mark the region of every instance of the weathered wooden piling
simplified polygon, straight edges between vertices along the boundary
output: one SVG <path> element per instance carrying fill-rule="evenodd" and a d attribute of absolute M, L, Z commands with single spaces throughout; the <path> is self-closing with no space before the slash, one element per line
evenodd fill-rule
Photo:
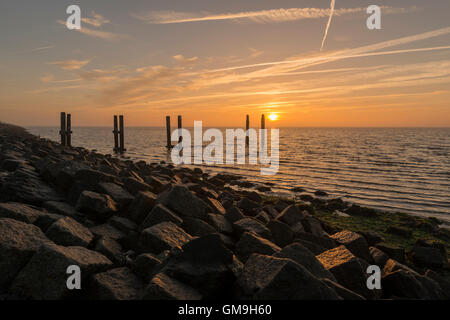
<path fill-rule="evenodd" d="M 72 135 L 71 126 L 71 114 L 67 114 L 66 131 L 66 145 L 70 147 L 71 147 L 71 133 Z"/>
<path fill-rule="evenodd" d="M 181 130 L 182 128 L 182 116 L 180 115 L 178 115 L 178 127 L 179 141 L 178 141 L 179 143 L 182 142 Z"/>
<path fill-rule="evenodd" d="M 246 138 L 245 142 L 247 147 L 249 144 L 249 138 L 248 134 L 249 126 L 249 115 L 246 115 Z"/>
<path fill-rule="evenodd" d="M 171 140 L 171 133 L 170 120 L 170 116 L 166 116 L 166 125 L 167 141 L 167 148 L 171 149 L 170 148 L 172 147 Z"/>
<path fill-rule="evenodd" d="M 261 117 L 261 129 L 265 129 L 265 116 L 264 113 Z"/>
<path fill-rule="evenodd" d="M 61 112 L 60 117 L 60 131 L 59 133 L 61 137 L 61 144 L 62 146 L 66 146 L 66 114 L 65 112 Z"/>
<path fill-rule="evenodd" d="M 124 117 L 125 116 L 121 115 L 119 117 L 119 135 L 120 141 L 119 150 L 120 152 L 124 152 L 126 151 L 124 143 Z"/>
<path fill-rule="evenodd" d="M 117 115 L 114 115 L 114 128 L 113 132 L 114 136 L 114 152 L 119 152 L 119 142 L 118 133 L 119 135 L 118 126 L 118 120 Z"/>

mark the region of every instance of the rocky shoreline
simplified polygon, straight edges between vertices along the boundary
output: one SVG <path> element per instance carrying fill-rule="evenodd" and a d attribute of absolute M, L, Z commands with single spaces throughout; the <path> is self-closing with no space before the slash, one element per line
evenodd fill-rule
<path fill-rule="evenodd" d="M 325 197 L 318 191 L 315 196 L 300 193 L 298 199 L 278 199 L 253 191 L 233 189 L 229 185 L 239 185 L 239 177 L 225 174 L 209 175 L 198 168 L 192 169 L 165 164 L 125 161 L 79 148 L 62 147 L 57 143 L 30 135 L 22 127 L 0 124 L 0 299 L 35 299 L 39 300 L 80 299 L 108 300 L 163 299 L 191 300 L 204 299 L 293 299 L 338 300 L 387 299 L 450 299 L 449 264 L 447 252 L 450 247 L 450 232 L 439 228 L 439 220 L 431 218 L 419 218 L 402 214 L 390 215 Z M 68 290 L 67 285 L 67 268 L 72 265 L 79 266 L 82 275 L 81 290 Z M 369 290 L 365 282 L 370 275 L 366 271 L 369 265 L 377 265 L 381 270 L 381 289 Z"/>

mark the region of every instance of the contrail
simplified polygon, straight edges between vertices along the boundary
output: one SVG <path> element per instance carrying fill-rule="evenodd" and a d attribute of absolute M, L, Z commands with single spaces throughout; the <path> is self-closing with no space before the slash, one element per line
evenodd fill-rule
<path fill-rule="evenodd" d="M 323 38 L 320 51 L 324 50 L 323 49 L 324 44 L 327 37 L 328 32 L 331 22 L 334 13 L 335 5 L 335 0 L 333 0 L 331 1 L 330 10 L 330 14 Z"/>

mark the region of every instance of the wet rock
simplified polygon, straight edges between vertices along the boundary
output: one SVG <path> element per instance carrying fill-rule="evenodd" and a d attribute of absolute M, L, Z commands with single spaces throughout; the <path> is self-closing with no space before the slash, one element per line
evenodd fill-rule
<path fill-rule="evenodd" d="M 22 203 L 8 202 L 10 203 L 0 203 L 0 218 L 8 218 L 24 222 L 33 224 L 39 217 L 42 212 Z"/>
<path fill-rule="evenodd" d="M 194 217 L 195 218 L 205 219 L 208 212 L 208 207 L 206 203 L 202 200 L 196 196 L 184 186 L 180 185 L 175 185 L 170 189 L 159 195 L 158 201 L 182 216 Z"/>
<path fill-rule="evenodd" d="M 280 251 L 272 255 L 275 257 L 291 259 L 292 260 L 305 268 L 310 272 L 316 277 L 320 279 L 323 278 L 327 278 L 333 281 L 337 281 L 336 280 L 332 273 L 326 269 L 322 264 L 315 256 L 312 252 L 305 247 L 299 243 L 294 243 L 285 247 Z"/>
<path fill-rule="evenodd" d="M 153 208 L 148 214 L 140 226 L 140 231 L 163 222 L 172 222 L 177 225 L 181 225 L 184 221 L 177 215 L 165 206 L 161 204 L 156 204 Z"/>
<path fill-rule="evenodd" d="M 151 192 L 139 192 L 136 197 L 131 204 L 129 210 L 129 216 L 135 223 L 141 224 L 148 214 L 153 208 L 156 203 L 157 196 Z"/>
<path fill-rule="evenodd" d="M 0 288 L 11 282 L 20 270 L 26 265 L 29 260 L 42 244 L 50 243 L 41 230 L 36 226 L 19 221 L 7 218 L 0 218 L 0 273 Z"/>
<path fill-rule="evenodd" d="M 291 205 L 286 208 L 278 215 L 276 219 L 281 221 L 287 224 L 288 225 L 294 225 L 297 223 L 301 222 L 305 217 L 295 205 Z"/>
<path fill-rule="evenodd" d="M 358 260 L 352 253 L 343 246 L 339 246 L 339 247 L 326 251 L 316 257 L 322 264 L 322 265 L 334 275 L 338 283 L 351 290 L 368 298 L 373 298 L 375 294 L 366 287 L 366 277 L 365 272 Z"/>
<path fill-rule="evenodd" d="M 101 253 L 116 264 L 122 265 L 121 264 L 125 263 L 125 256 L 122 251 L 122 247 L 118 242 L 113 239 L 106 236 L 102 236 L 102 237 L 98 239 L 96 244 L 95 247 L 95 251 L 97 251 Z"/>
<path fill-rule="evenodd" d="M 143 279 L 144 279 L 147 284 L 152 278 L 154 274 L 155 269 L 161 265 L 161 260 L 149 253 L 145 253 L 138 256 L 133 262 L 131 266 L 133 272 Z"/>
<path fill-rule="evenodd" d="M 140 246 L 144 253 L 146 252 L 158 254 L 165 250 L 169 250 L 175 247 L 180 247 L 191 240 L 193 238 L 182 229 L 175 224 L 171 222 L 163 222 L 142 231 L 139 241 Z"/>
<path fill-rule="evenodd" d="M 82 247 L 64 247 L 51 244 L 52 245 L 42 245 L 24 268 L 20 272 L 15 279 L 11 287 L 12 291 L 24 296 L 39 300 L 55 300 L 64 298 L 74 293 L 67 288 L 67 268 L 72 265 L 76 265 L 80 267 L 82 276 L 84 279 L 95 273 L 103 271 L 112 266 L 112 262 L 101 254 Z"/>
<path fill-rule="evenodd" d="M 241 235 L 245 232 L 252 232 L 260 236 L 269 240 L 271 240 L 272 236 L 270 230 L 267 228 L 261 223 L 255 219 L 251 218 L 245 218 L 235 222 L 233 225 L 234 230 L 237 237 L 241 237 Z"/>
<path fill-rule="evenodd" d="M 181 226 L 187 233 L 193 236 L 203 236 L 211 234 L 217 232 L 215 228 L 210 225 L 202 220 L 195 218 L 188 217 L 184 217 L 183 222 Z"/>
<path fill-rule="evenodd" d="M 276 245 L 268 240 L 260 237 L 253 233 L 245 232 L 241 237 L 236 246 L 236 253 L 239 259 L 244 262 L 249 258 L 251 254 L 255 253 L 267 255 L 272 255 L 278 252 L 282 249 Z"/>
<path fill-rule="evenodd" d="M 145 179 L 145 181 L 152 189 L 155 193 L 161 193 L 166 187 L 166 185 L 167 183 L 157 177 L 153 176 L 147 176 Z"/>
<path fill-rule="evenodd" d="M 290 227 L 286 224 L 280 221 L 276 220 L 272 220 L 265 226 L 270 230 L 274 243 L 280 247 L 284 247 L 292 242 L 294 238 L 294 233 Z"/>
<path fill-rule="evenodd" d="M 230 235 L 233 233 L 233 227 L 230 222 L 226 219 L 224 215 L 220 214 L 208 214 L 206 220 L 209 224 L 215 228 L 219 233 L 222 233 Z"/>
<path fill-rule="evenodd" d="M 318 219 L 309 216 L 305 216 L 305 218 L 301 220 L 301 222 L 306 232 L 311 233 L 314 235 L 321 237 L 325 235 L 326 235 L 326 233 L 323 229 L 321 223 Z"/>
<path fill-rule="evenodd" d="M 356 205 L 352 205 L 351 207 L 345 210 L 346 213 L 352 216 L 372 217 L 378 216 L 377 215 L 376 211 L 370 208 L 363 207 Z"/>
<path fill-rule="evenodd" d="M 323 282 L 316 278 L 308 271 L 303 267 L 289 259 L 279 258 L 256 254 L 253 254 L 246 263 L 242 272 L 237 281 L 238 293 L 238 297 L 246 299 L 267 300 L 336 300 L 340 298 L 334 290 L 329 287 Z"/>
<path fill-rule="evenodd" d="M 240 208 L 244 213 L 244 214 L 252 216 L 256 215 L 256 211 L 259 210 L 260 206 L 260 204 L 254 201 L 253 201 L 246 197 L 243 197 L 237 204 L 238 208 Z"/>
<path fill-rule="evenodd" d="M 271 188 L 267 186 L 258 186 L 256 189 L 261 192 L 270 192 L 271 190 Z"/>
<path fill-rule="evenodd" d="M 112 269 L 105 272 L 96 274 L 92 277 L 91 288 L 94 298 L 100 300 L 135 300 L 139 298 L 144 287 L 144 285 L 138 277 L 132 273 L 130 269 L 125 267 Z"/>
<path fill-rule="evenodd" d="M 239 208 L 233 205 L 230 205 L 226 210 L 225 217 L 226 219 L 232 223 L 233 223 L 246 217 L 244 215 Z"/>
<path fill-rule="evenodd" d="M 89 215 L 92 219 L 99 220 L 105 220 L 117 212 L 117 206 L 116 201 L 112 200 L 110 196 L 89 191 L 83 191 L 80 196 L 78 200 L 76 205 L 76 209 Z"/>
<path fill-rule="evenodd" d="M 143 296 L 143 300 L 201 300 L 202 298 L 199 292 L 192 288 L 170 277 L 163 273 L 159 273 L 152 279 L 147 287 Z"/>
<path fill-rule="evenodd" d="M 291 191 L 297 193 L 301 193 L 306 191 L 304 188 L 300 187 L 294 187 L 290 189 Z"/>
<path fill-rule="evenodd" d="M 354 232 L 349 231 L 345 230 L 331 236 L 337 243 L 345 246 L 351 252 L 357 257 L 364 259 L 368 262 L 372 262 L 372 256 L 370 255 L 369 248 L 367 242 L 364 237 Z"/>
<path fill-rule="evenodd" d="M 209 235 L 194 239 L 183 245 L 181 252 L 177 255 L 169 259 L 163 270 L 164 273 L 196 289 L 206 297 L 217 297 L 230 289 L 235 279 L 235 275 L 233 271 L 234 263 L 234 258 L 233 254 L 224 244 L 218 234 Z"/>
<path fill-rule="evenodd" d="M 94 237 L 94 235 L 85 227 L 69 217 L 65 217 L 58 220 L 52 224 L 46 232 L 46 236 L 50 239 L 55 243 L 59 245 L 66 246 L 77 246 L 86 247 L 90 244 Z"/>
<path fill-rule="evenodd" d="M 415 265 L 419 267 L 432 268 L 441 268 L 448 263 L 447 261 L 441 253 L 439 249 L 431 247 L 414 246 L 409 256 L 412 261 Z"/>
<path fill-rule="evenodd" d="M 114 183 L 102 182 L 104 183 L 99 183 L 98 188 L 98 189 L 100 193 L 109 195 L 118 205 L 120 208 L 124 208 L 131 203 L 134 199 L 134 197 L 127 191 L 120 186 Z"/>

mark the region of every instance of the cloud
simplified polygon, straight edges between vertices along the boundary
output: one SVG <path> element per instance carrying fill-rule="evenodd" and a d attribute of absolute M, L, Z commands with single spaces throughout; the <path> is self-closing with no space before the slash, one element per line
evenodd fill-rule
<path fill-rule="evenodd" d="M 110 20 L 107 19 L 101 15 L 96 13 L 93 11 L 92 10 L 90 17 L 86 18 L 81 18 L 82 22 L 89 24 L 95 27 L 99 27 L 105 24 L 110 23 Z"/>
<path fill-rule="evenodd" d="M 109 41 L 113 41 L 121 39 L 126 37 L 125 35 L 109 32 L 92 29 L 83 26 L 79 29 L 74 29 L 70 31 L 72 31 L 79 32 L 88 36 L 92 37 L 99 38 Z M 57 23 L 66 26 L 66 22 L 59 20 L 58 19 Z"/>
<path fill-rule="evenodd" d="M 304 19 L 314 19 L 327 17 L 331 14 L 331 9 L 315 8 L 291 8 L 287 9 L 281 8 L 279 9 L 239 12 L 237 13 L 227 13 L 217 14 L 206 12 L 195 13 L 191 12 L 165 11 L 153 11 L 143 14 L 133 14 L 132 16 L 140 20 L 150 24 L 168 24 L 213 21 L 229 20 L 234 21 L 249 21 L 259 23 L 271 23 L 293 21 Z M 339 16 L 347 14 L 358 13 L 365 12 L 366 8 L 343 8 L 334 11 L 334 15 Z M 417 10 L 417 8 L 402 8 L 382 7 L 390 10 L 386 12 L 391 14 L 398 13 L 404 13 L 413 10 Z"/>
<path fill-rule="evenodd" d="M 35 48 L 30 50 L 29 52 L 36 52 L 44 50 L 46 50 L 51 49 L 56 47 L 53 45 L 49 45 L 51 46 L 47 46 Z"/>
<path fill-rule="evenodd" d="M 77 70 L 81 68 L 90 62 L 90 60 L 67 60 L 65 61 L 61 61 L 49 62 L 48 64 L 52 65 L 56 65 L 60 67 L 61 69 L 66 70 Z"/>
<path fill-rule="evenodd" d="M 173 60 L 174 59 L 179 62 L 186 63 L 192 63 L 197 61 L 198 59 L 198 57 L 186 58 L 182 55 L 181 54 L 173 56 Z"/>
<path fill-rule="evenodd" d="M 335 0 L 331 0 L 330 11 L 329 19 L 328 20 L 325 31 L 322 42 L 320 50 L 322 51 L 323 49 L 324 44 L 326 40 L 331 23 L 332 18 L 335 10 Z"/>

